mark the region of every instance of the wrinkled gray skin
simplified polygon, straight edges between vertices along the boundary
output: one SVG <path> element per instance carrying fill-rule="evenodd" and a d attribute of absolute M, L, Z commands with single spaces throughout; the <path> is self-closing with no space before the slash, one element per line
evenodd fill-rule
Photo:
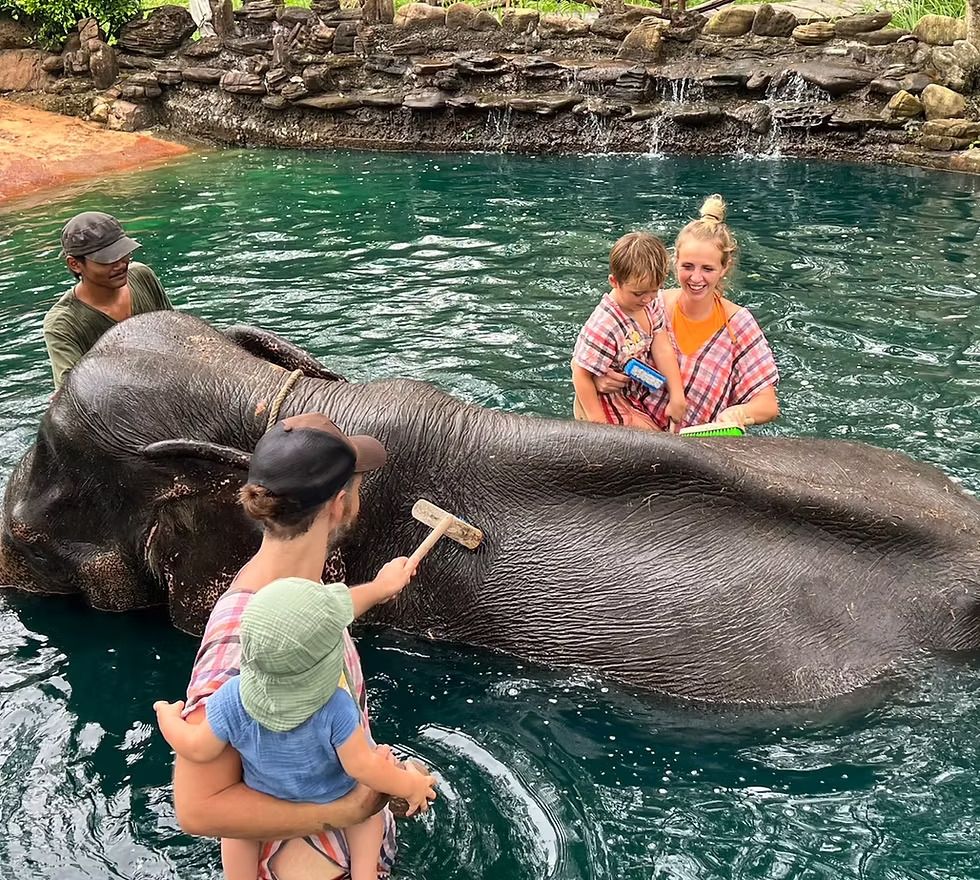
<path fill-rule="evenodd" d="M 933 468 L 869 446 L 831 441 L 753 438 L 700 441 L 579 423 L 503 414 L 462 403 L 425 383 L 399 380 L 352 384 L 333 376 L 303 352 L 268 334 L 242 329 L 225 336 L 186 314 L 163 312 L 134 318 L 109 331 L 73 371 L 42 420 L 39 437 L 9 480 L 0 537 L 0 582 L 35 591 L 83 594 L 95 607 L 119 610 L 164 604 L 179 628 L 199 632 L 214 601 L 259 540 L 234 503 L 251 450 L 265 428 L 270 403 L 297 365 L 307 373 L 283 402 L 281 417 L 318 410 L 349 432 L 375 434 L 389 447 L 389 465 L 365 481 L 361 522 L 346 546 L 351 582 L 367 579 L 389 558 L 410 552 L 426 531 L 409 516 L 413 501 L 423 496 L 484 529 L 486 540 L 477 553 L 441 541 L 403 596 L 381 609 L 378 619 L 414 633 L 495 649 L 548 665 L 584 667 L 637 689 L 720 703 L 798 704 L 845 694 L 880 678 L 923 649 L 962 651 L 979 648 L 980 505 Z"/>

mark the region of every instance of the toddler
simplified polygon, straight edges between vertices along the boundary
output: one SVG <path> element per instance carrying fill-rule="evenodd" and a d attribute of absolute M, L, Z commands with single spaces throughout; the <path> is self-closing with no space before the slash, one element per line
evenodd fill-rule
<path fill-rule="evenodd" d="M 230 743 L 241 755 L 244 781 L 249 787 L 281 799 L 314 803 L 329 803 L 346 795 L 360 782 L 377 791 L 407 800 L 410 813 L 428 810 L 428 801 L 435 798 L 433 777 L 386 759 L 365 736 L 357 704 L 342 684 L 345 630 L 354 617 L 350 591 L 342 584 L 323 585 L 301 578 L 282 578 L 257 591 L 241 617 L 241 673 L 225 682 L 206 702 L 206 722 L 192 725 L 181 719 L 182 703 L 154 703 L 161 732 L 174 750 L 189 761 L 210 762 Z M 375 880 L 384 825 L 380 813 L 363 822 L 343 829 L 350 849 L 351 880 Z M 250 840 L 222 840 L 222 856 L 227 880 L 255 880 L 260 845 Z"/>
<path fill-rule="evenodd" d="M 669 257 L 664 245 L 657 237 L 645 232 L 632 232 L 620 238 L 610 251 L 610 292 L 605 294 L 580 332 L 575 346 L 572 365 L 576 418 L 649 430 L 659 430 L 651 415 L 659 395 L 635 380 L 627 380 L 620 391 L 605 393 L 598 392 L 595 379 L 610 374 L 623 380 L 623 367 L 632 357 L 654 368 L 665 377 L 669 396 L 667 414 L 672 423 L 679 424 L 683 421 L 687 405 L 676 354 L 664 327 L 663 309 L 658 294 L 668 274 Z"/>

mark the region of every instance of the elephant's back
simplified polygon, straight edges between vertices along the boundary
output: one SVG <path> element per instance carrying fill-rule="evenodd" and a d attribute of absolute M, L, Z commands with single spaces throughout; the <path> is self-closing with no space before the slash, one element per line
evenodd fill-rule
<path fill-rule="evenodd" d="M 160 372 L 153 377 L 158 383 L 168 381 L 184 382 L 189 376 L 206 381 L 215 376 L 223 376 L 231 372 L 246 378 L 266 371 L 270 364 L 246 352 L 205 321 L 192 315 L 175 311 L 159 311 L 136 316 L 120 323 L 104 334 L 72 372 L 73 376 L 85 362 L 94 362 L 104 368 L 108 366 L 130 382 L 145 376 L 145 366 L 155 366 Z"/>

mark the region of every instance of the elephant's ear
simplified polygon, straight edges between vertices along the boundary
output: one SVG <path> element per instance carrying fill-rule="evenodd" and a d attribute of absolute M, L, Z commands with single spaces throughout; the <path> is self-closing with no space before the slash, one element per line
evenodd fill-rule
<path fill-rule="evenodd" d="M 246 351 L 255 356 L 290 371 L 301 370 L 306 377 L 338 381 L 347 381 L 343 376 L 329 370 L 304 350 L 273 333 L 245 325 L 234 325 L 221 331 L 225 337 Z"/>
<path fill-rule="evenodd" d="M 142 456 L 151 460 L 159 460 L 187 458 L 213 462 L 225 465 L 237 470 L 247 470 L 250 462 L 250 454 L 239 449 L 206 441 L 179 439 L 153 442 L 145 446 L 139 451 Z"/>
<path fill-rule="evenodd" d="M 172 439 L 149 444 L 140 450 L 142 458 L 162 465 L 173 479 L 156 497 L 145 543 L 145 561 L 155 580 L 164 588 L 172 621 L 179 629 L 196 634 L 201 632 L 215 601 L 228 586 L 235 572 L 257 548 L 261 537 L 238 503 L 238 491 L 244 479 L 240 474 L 248 468 L 251 454 L 237 448 L 200 440 Z"/>

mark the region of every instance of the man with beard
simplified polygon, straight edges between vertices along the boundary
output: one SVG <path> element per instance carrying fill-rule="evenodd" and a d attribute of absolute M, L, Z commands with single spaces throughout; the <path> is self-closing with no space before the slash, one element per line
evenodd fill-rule
<path fill-rule="evenodd" d="M 241 670 L 241 619 L 254 594 L 270 585 L 304 582 L 306 589 L 319 584 L 330 547 L 358 516 L 361 479 L 384 465 L 387 453 L 376 439 L 364 436 L 345 437 L 323 414 L 305 414 L 280 421 L 259 440 L 251 458 L 247 481 L 239 496 L 244 510 L 263 530 L 262 544 L 215 605 L 197 653 L 184 707 L 170 706 L 192 724 L 205 722 L 207 700 Z M 235 750 L 227 746 L 218 758 L 200 765 L 177 756 L 174 773 L 174 804 L 179 823 L 187 833 L 241 840 L 266 841 L 256 849 L 259 878 L 283 880 L 331 880 L 349 872 L 349 850 L 341 829 L 361 823 L 380 808 L 384 800 L 363 785 L 327 804 L 288 802 L 244 786 L 240 756 Z M 350 600 L 354 618 L 399 594 L 415 574 L 408 559 L 402 556 L 384 565 L 372 582 L 350 588 Z M 345 629 L 343 673 L 340 684 L 353 698 L 365 734 L 370 738 L 365 687 L 356 649 Z M 387 876 L 395 856 L 395 831 L 390 811 L 385 810 L 377 874 Z"/>
<path fill-rule="evenodd" d="M 173 308 L 159 280 L 149 267 L 132 261 L 132 254 L 141 244 L 126 235 L 117 218 L 101 212 L 85 212 L 75 216 L 64 226 L 61 236 L 62 254 L 77 283 L 52 306 L 44 318 L 43 333 L 51 365 L 56 390 L 60 387 L 67 373 L 104 333 L 116 324 L 134 315 Z"/>

